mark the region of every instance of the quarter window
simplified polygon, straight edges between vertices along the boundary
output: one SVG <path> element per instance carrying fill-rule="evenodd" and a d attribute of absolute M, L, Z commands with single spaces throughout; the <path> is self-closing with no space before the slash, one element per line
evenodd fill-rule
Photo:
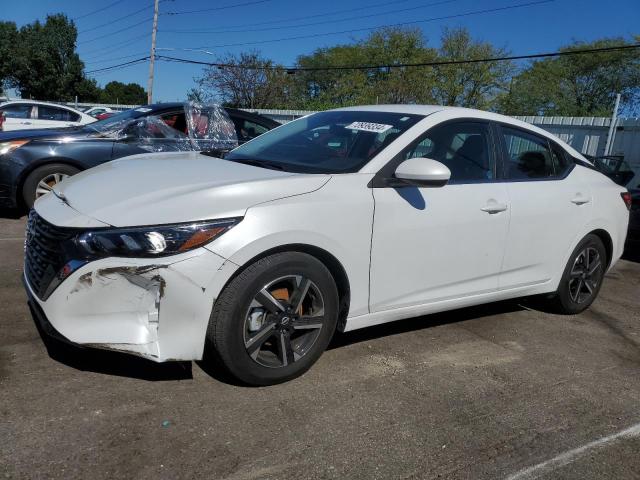
<path fill-rule="evenodd" d="M 552 143 L 552 149 L 551 147 L 555 176 L 563 176 L 567 172 L 573 163 L 569 158 L 568 154 L 564 150 L 558 146 Z"/>
<path fill-rule="evenodd" d="M 251 121 L 243 119 L 235 119 L 234 123 L 235 125 L 238 138 L 241 141 L 248 141 L 268 131 L 269 129 L 261 125 Z"/>
<path fill-rule="evenodd" d="M 439 161 L 447 166 L 451 172 L 450 183 L 459 183 L 485 181 L 495 178 L 495 161 L 491 147 L 489 128 L 487 124 L 478 122 L 457 122 L 434 127 L 415 143 L 403 152 L 404 159 L 415 158 L 428 158 Z"/>

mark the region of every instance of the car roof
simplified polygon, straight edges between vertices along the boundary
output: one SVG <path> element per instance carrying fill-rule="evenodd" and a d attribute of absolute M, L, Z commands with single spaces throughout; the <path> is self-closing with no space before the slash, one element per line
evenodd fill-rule
<path fill-rule="evenodd" d="M 250 111 L 229 107 L 224 107 L 229 116 L 234 117 L 241 118 L 247 120 L 252 120 L 258 123 L 269 125 L 270 128 L 274 128 L 281 125 L 279 122 L 263 115 Z"/>
<path fill-rule="evenodd" d="M 13 104 L 34 104 L 39 105 L 56 107 L 70 110 L 80 114 L 84 113 L 70 106 L 66 105 L 49 102 L 35 100 L 21 99 L 14 100 L 10 100 L 5 102 L 0 103 L 0 107 Z"/>
<path fill-rule="evenodd" d="M 342 111 L 366 111 L 383 112 L 420 115 L 428 116 L 437 113 L 444 115 L 452 119 L 459 118 L 473 118 L 480 119 L 508 124 L 528 130 L 548 138 L 561 145 L 573 155 L 588 163 L 593 163 L 585 158 L 582 154 L 553 134 L 534 125 L 502 114 L 475 109 L 460 107 L 455 107 L 432 105 L 365 105 L 363 106 L 357 106 L 340 108 L 335 110 Z"/>

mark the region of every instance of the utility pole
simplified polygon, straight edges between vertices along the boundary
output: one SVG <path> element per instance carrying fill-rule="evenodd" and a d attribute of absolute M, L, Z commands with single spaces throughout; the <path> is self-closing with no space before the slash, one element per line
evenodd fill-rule
<path fill-rule="evenodd" d="M 152 36 L 151 49 L 149 70 L 147 103 L 150 104 L 152 103 L 152 95 L 154 75 L 154 68 L 156 45 L 157 24 L 158 20 L 159 4 L 159 0 L 155 0 L 154 5 L 154 14 L 152 32 Z"/>
<path fill-rule="evenodd" d="M 621 98 L 621 94 L 617 94 L 616 97 L 615 104 L 612 115 L 608 134 L 604 152 L 604 155 L 610 155 L 613 148 L 613 143 L 617 121 L 617 116 L 620 102 Z"/>

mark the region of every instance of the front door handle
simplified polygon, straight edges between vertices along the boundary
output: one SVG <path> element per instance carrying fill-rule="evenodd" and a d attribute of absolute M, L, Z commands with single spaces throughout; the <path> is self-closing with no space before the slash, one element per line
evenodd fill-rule
<path fill-rule="evenodd" d="M 578 195 L 572 199 L 571 198 L 571 202 L 577 205 L 581 205 L 586 204 L 590 202 L 590 198 L 585 197 L 581 195 Z"/>
<path fill-rule="evenodd" d="M 497 203 L 493 204 L 489 204 L 486 206 L 481 208 L 481 210 L 485 212 L 490 214 L 494 214 L 506 211 L 508 207 L 506 204 L 500 204 Z"/>
<path fill-rule="evenodd" d="M 22 123 L 20 124 L 26 125 L 30 125 L 33 123 L 28 121 L 24 121 L 19 123 Z"/>

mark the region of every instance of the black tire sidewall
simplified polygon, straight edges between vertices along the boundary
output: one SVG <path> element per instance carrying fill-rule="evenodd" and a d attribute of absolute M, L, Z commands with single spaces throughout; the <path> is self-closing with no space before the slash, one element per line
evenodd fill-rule
<path fill-rule="evenodd" d="M 339 308 L 338 294 L 335 282 L 328 269 L 316 258 L 304 253 L 290 252 L 269 256 L 257 262 L 236 278 L 226 287 L 216 303 L 212 317 L 212 321 L 216 322 L 214 343 L 218 355 L 232 375 L 245 383 L 253 385 L 269 385 L 283 382 L 303 374 L 314 364 L 328 346 L 336 327 Z M 285 367 L 271 368 L 260 365 L 249 356 L 244 345 L 244 324 L 248 306 L 260 289 L 275 279 L 282 276 L 303 274 L 317 285 L 323 295 L 325 314 L 325 324 L 319 336 L 307 354 L 297 361 Z"/>
<path fill-rule="evenodd" d="M 590 306 L 597 297 L 603 282 L 607 267 L 607 257 L 606 250 L 602 241 L 599 237 L 593 234 L 589 234 L 576 246 L 571 255 L 563 273 L 556 295 L 556 299 L 560 308 L 562 313 L 575 314 L 582 312 Z M 594 247 L 598 252 L 602 262 L 602 275 L 591 298 L 584 303 L 578 304 L 571 300 L 569 291 L 568 282 L 573 265 L 577 255 L 587 247 Z"/>
<path fill-rule="evenodd" d="M 74 175 L 80 171 L 78 168 L 67 164 L 57 163 L 52 163 L 41 166 L 32 171 L 25 179 L 22 189 L 22 199 L 24 203 L 28 208 L 32 208 L 36 198 L 35 198 L 37 186 L 42 179 L 49 175 L 57 173 L 68 175 Z"/>

